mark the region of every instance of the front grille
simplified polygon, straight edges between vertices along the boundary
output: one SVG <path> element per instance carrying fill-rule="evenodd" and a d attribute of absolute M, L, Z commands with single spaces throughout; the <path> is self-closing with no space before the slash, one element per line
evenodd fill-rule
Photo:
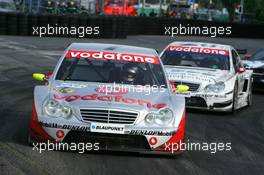
<path fill-rule="evenodd" d="M 141 150 L 150 150 L 150 148 L 146 138 L 144 136 L 140 135 L 115 134 L 103 133 L 81 132 L 83 131 L 70 131 L 66 136 L 63 141 L 63 142 L 68 143 L 99 143 L 99 148 L 103 150 L 106 149 L 130 150 L 134 149 Z"/>
<path fill-rule="evenodd" d="M 106 123 L 125 124 L 134 124 L 138 116 L 138 113 L 136 112 L 124 111 L 116 110 L 98 109 L 80 109 L 81 115 L 83 119 L 83 121 L 92 122 Z"/>
<path fill-rule="evenodd" d="M 207 106 L 206 102 L 203 98 L 199 97 L 188 97 L 184 98 L 186 99 L 186 106 L 189 107 L 202 107 L 206 108 Z"/>
<path fill-rule="evenodd" d="M 195 92 L 196 90 L 197 92 L 200 86 L 200 84 L 193 83 L 183 82 L 179 82 L 175 81 L 174 83 L 176 88 L 177 85 L 184 85 L 189 86 L 189 91 Z"/>

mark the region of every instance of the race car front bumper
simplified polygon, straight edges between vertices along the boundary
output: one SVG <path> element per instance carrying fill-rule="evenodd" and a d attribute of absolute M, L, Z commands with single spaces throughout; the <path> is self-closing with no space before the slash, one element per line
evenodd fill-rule
<path fill-rule="evenodd" d="M 186 104 L 187 108 L 191 108 L 208 110 L 221 111 L 229 111 L 232 109 L 233 99 L 233 91 L 230 91 L 230 92 L 219 94 L 207 94 L 195 93 L 191 93 L 187 96 L 185 97 L 186 101 Z"/>
<path fill-rule="evenodd" d="M 90 125 L 86 126 L 82 126 L 74 124 L 68 124 L 56 123 L 56 119 L 52 121 L 52 117 L 49 121 L 44 122 L 39 119 L 33 106 L 30 125 L 30 140 L 33 142 L 37 142 L 44 143 L 49 141 L 56 143 L 66 143 L 70 144 L 89 143 L 93 144 L 98 143 L 99 145 L 99 150 L 122 151 L 130 152 L 149 153 L 177 154 L 181 152 L 180 148 L 182 148 L 180 144 L 184 143 L 185 117 L 185 111 L 181 121 L 178 128 L 170 128 L 167 133 L 165 130 L 161 132 L 166 134 L 162 135 L 157 135 L 153 134 L 149 135 L 140 134 L 140 132 L 130 132 L 133 130 L 127 130 L 124 134 L 106 133 L 91 132 Z M 53 123 L 49 125 L 47 122 Z"/>

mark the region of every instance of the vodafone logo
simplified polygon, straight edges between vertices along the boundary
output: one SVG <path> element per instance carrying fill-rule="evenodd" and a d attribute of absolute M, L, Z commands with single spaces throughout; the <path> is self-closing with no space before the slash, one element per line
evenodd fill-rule
<path fill-rule="evenodd" d="M 206 48 L 192 47 L 175 46 L 170 46 L 165 50 L 169 51 L 184 52 L 202 53 L 209 54 L 213 54 L 220 55 L 229 56 L 229 51 L 227 50 L 214 49 L 210 48 Z"/>
<path fill-rule="evenodd" d="M 124 88 L 114 87 L 116 88 L 108 87 L 110 88 L 104 87 L 99 87 L 95 89 L 96 91 L 96 92 L 105 94 L 116 95 L 127 94 L 128 92 L 128 90 Z"/>
<path fill-rule="evenodd" d="M 110 52 L 105 52 L 91 51 L 73 50 L 69 50 L 66 55 L 65 57 L 68 58 L 76 58 L 78 59 L 82 58 L 103 60 L 113 60 L 117 61 L 136 62 L 143 63 L 156 64 L 160 64 L 159 61 L 158 57 L 154 56 L 139 55 L 129 54 L 118 53 Z"/>
<path fill-rule="evenodd" d="M 56 132 L 56 136 L 61 139 L 62 138 L 63 138 L 65 134 L 63 130 L 59 130 Z"/>
<path fill-rule="evenodd" d="M 77 100 L 90 101 L 94 101 L 94 100 L 98 101 L 111 102 L 128 104 L 133 105 L 145 106 L 148 108 L 154 108 L 158 109 L 166 107 L 167 105 L 166 103 L 162 103 L 152 104 L 150 101 L 138 99 L 125 97 L 120 95 L 113 96 L 105 95 L 102 96 L 98 94 L 89 94 L 87 95 L 82 96 L 78 95 L 74 95 L 64 96 L 54 95 L 54 98 L 59 100 L 63 100 L 64 99 L 68 102 L 72 102 Z"/>

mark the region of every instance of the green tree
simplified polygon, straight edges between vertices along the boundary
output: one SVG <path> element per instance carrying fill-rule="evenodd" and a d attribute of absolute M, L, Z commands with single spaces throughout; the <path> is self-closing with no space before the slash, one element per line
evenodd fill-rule
<path fill-rule="evenodd" d="M 240 3 L 240 0 L 221 0 L 222 3 L 225 8 L 227 8 L 228 11 L 230 16 L 230 21 L 233 21 L 234 17 L 235 7 L 235 5 Z"/>
<path fill-rule="evenodd" d="M 264 1 L 262 0 L 257 0 L 256 5 L 256 18 L 257 20 L 264 21 Z"/>

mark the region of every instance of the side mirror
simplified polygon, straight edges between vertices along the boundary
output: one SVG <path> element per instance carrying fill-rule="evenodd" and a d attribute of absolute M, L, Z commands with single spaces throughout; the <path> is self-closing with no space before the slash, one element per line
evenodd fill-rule
<path fill-rule="evenodd" d="M 46 77 L 46 75 L 44 74 L 38 73 L 34 73 L 33 76 L 34 79 L 38 81 L 45 81 Z"/>
<path fill-rule="evenodd" d="M 237 74 L 238 72 L 240 74 L 245 72 L 246 70 L 247 69 L 243 67 L 239 67 L 237 70 Z"/>
<path fill-rule="evenodd" d="M 177 85 L 177 91 L 180 91 L 178 92 L 184 93 L 188 91 L 190 87 L 185 85 Z"/>

